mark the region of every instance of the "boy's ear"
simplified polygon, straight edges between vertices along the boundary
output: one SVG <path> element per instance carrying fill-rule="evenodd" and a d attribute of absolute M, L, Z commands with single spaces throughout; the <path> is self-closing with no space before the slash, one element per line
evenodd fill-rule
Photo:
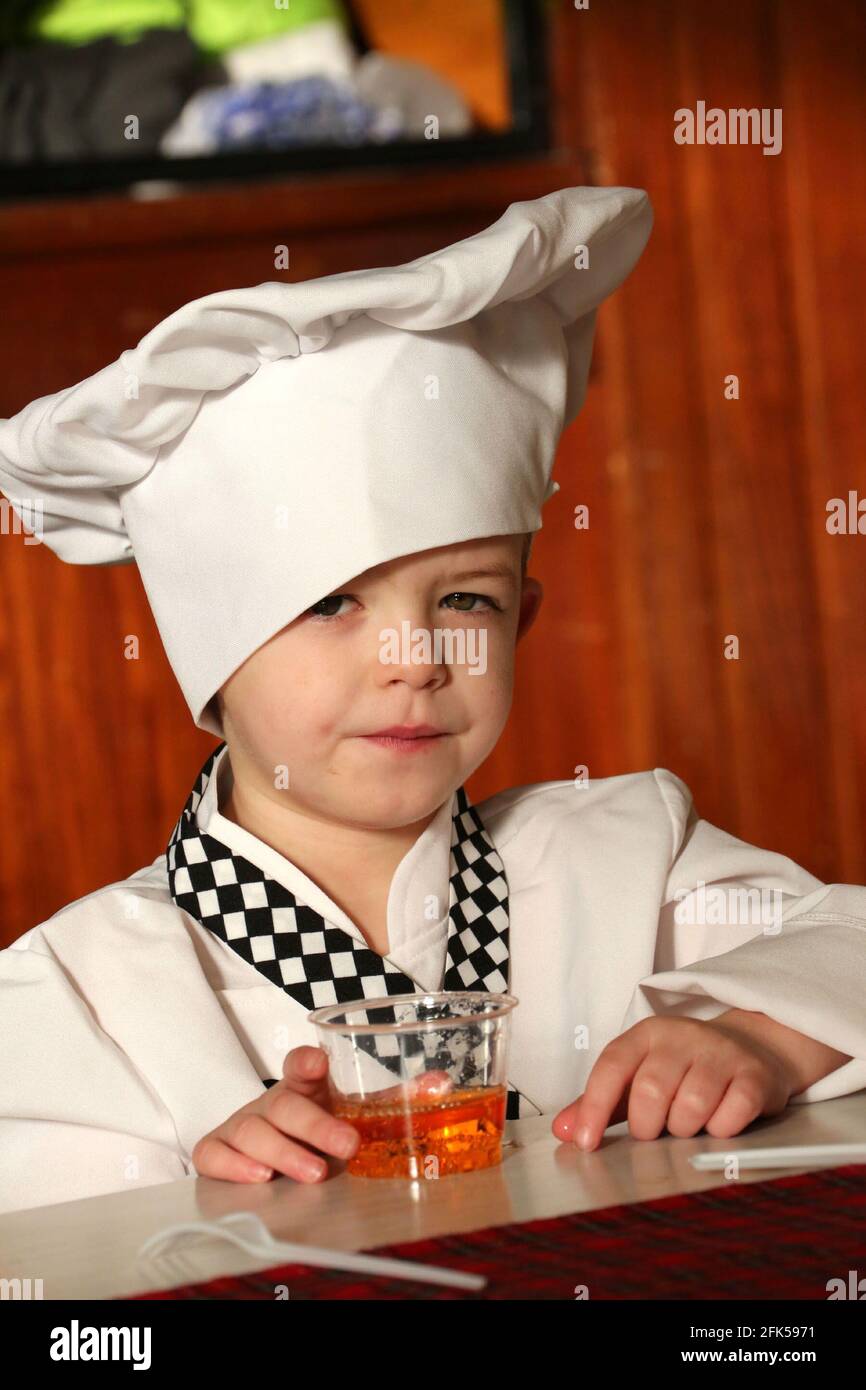
<path fill-rule="evenodd" d="M 523 582 L 519 617 L 516 635 L 516 641 L 520 640 L 529 630 L 534 622 L 543 600 L 543 586 L 537 579 L 526 577 Z"/>

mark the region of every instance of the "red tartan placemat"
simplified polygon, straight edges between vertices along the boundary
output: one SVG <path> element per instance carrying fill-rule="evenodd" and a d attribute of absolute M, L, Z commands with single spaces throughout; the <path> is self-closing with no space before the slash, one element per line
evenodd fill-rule
<path fill-rule="evenodd" d="M 244 1276 L 219 1278 L 205 1283 L 137 1296 L 141 1299 L 274 1299 L 274 1284 L 288 1285 L 290 1299 L 575 1299 L 575 1286 L 586 1286 L 590 1299 L 826 1299 L 828 1278 L 848 1279 L 849 1269 L 866 1273 L 866 1165 L 859 1164 L 753 1183 L 731 1182 L 704 1192 L 477 1230 L 471 1233 L 374 1248 L 373 1253 L 483 1274 L 489 1283 L 481 1293 L 468 1293 L 413 1281 L 368 1276 L 291 1264 Z"/>

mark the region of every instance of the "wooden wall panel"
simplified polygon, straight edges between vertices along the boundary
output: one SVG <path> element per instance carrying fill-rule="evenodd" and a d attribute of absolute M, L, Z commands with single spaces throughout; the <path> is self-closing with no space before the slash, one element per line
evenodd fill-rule
<path fill-rule="evenodd" d="M 800 0 L 778 5 L 748 0 L 715 10 L 681 3 L 640 4 L 635 0 L 570 16 L 567 60 L 574 74 L 570 128 L 589 154 L 592 182 L 646 186 L 656 209 L 655 230 L 637 272 L 602 310 L 597 345 L 601 371 L 586 409 L 562 440 L 556 475 L 564 489 L 549 506 L 533 569 L 547 584 L 546 612 L 527 640 L 514 720 L 496 756 L 499 782 L 569 776 L 575 763 L 587 762 L 596 776 L 663 764 L 687 780 L 703 815 L 742 838 L 785 852 L 827 880 L 866 880 L 866 630 L 859 614 L 866 596 L 866 537 L 828 535 L 826 503 L 853 490 L 866 499 L 862 365 L 866 198 L 863 145 L 865 56 L 862 8 L 844 0 L 818 10 Z M 776 157 L 753 146 L 679 146 L 673 141 L 674 111 L 701 101 L 718 106 L 783 108 L 783 147 Z M 572 533 L 569 514 L 575 501 L 590 502 L 591 533 Z M 722 380 L 732 371 L 740 377 L 740 400 L 725 401 Z M 740 661 L 722 657 L 726 633 L 740 637 Z"/>
<path fill-rule="evenodd" d="M 787 163 L 783 231 L 789 250 L 790 316 L 798 344 L 804 475 L 801 498 L 809 519 L 806 557 L 815 588 L 814 621 L 810 628 L 810 653 L 827 702 L 821 742 L 801 759 L 801 775 L 813 784 L 825 780 L 832 812 L 832 834 L 828 836 L 811 811 L 807 820 L 826 846 L 825 862 L 854 881 L 864 882 L 866 868 L 866 535 L 828 536 L 823 520 L 828 497 L 847 497 L 850 489 L 866 500 L 863 375 L 866 310 L 866 158 L 863 145 L 866 26 L 862 5 L 830 6 L 818 28 L 805 5 L 783 6 L 778 11 L 778 41 L 782 72 L 781 91 L 794 157 Z"/>
<path fill-rule="evenodd" d="M 114 197 L 0 207 L 0 298 L 4 306 L 0 414 L 92 373 L 185 300 L 228 286 L 274 278 L 273 246 L 290 244 L 289 280 L 409 259 L 480 229 L 513 201 L 581 181 L 647 187 L 657 212 L 654 234 L 636 274 L 601 312 L 588 402 L 561 444 L 555 475 L 562 489 L 546 508 L 531 567 L 546 585 L 545 607 L 520 652 L 514 710 L 501 744 L 468 785 L 476 798 L 508 785 L 568 776 L 582 763 L 594 777 L 665 765 L 689 782 L 703 815 L 743 838 L 786 852 L 828 881 L 866 879 L 866 638 L 862 617 L 866 537 L 826 534 L 827 498 L 866 488 L 863 460 L 862 319 L 866 201 L 862 148 L 864 47 L 856 0 L 815 8 L 805 0 L 746 0 L 714 10 L 677 0 L 655 5 L 620 0 L 582 12 L 561 4 L 551 52 L 557 147 L 550 157 L 466 170 L 444 168 L 208 190 L 148 205 Z M 213 740 L 193 727 L 162 650 L 135 567 L 75 568 L 15 536 L 0 537 L 0 715 L 3 721 L 4 805 L 0 855 L 0 941 L 10 941 L 66 903 L 155 859 Z M 702 98 L 710 105 L 783 107 L 783 153 L 766 158 L 757 147 L 681 147 L 673 141 L 673 112 Z M 731 371 L 740 376 L 740 401 L 724 401 L 721 379 Z M 724 661 L 721 642 L 728 632 L 740 637 L 740 662 Z M 140 635 L 141 660 L 124 661 L 123 638 Z M 574 530 L 574 507 L 590 506 L 590 530 Z"/>

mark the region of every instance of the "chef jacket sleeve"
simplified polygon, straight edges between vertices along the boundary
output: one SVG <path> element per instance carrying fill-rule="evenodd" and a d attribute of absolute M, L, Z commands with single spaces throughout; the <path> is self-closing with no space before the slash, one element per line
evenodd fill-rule
<path fill-rule="evenodd" d="M 786 856 L 745 843 L 697 816 L 687 784 L 668 770 L 657 768 L 653 774 L 670 816 L 673 831 L 671 861 L 661 904 L 653 974 L 637 985 L 623 1028 L 654 1014 L 674 1014 L 707 1020 L 731 1008 L 760 1012 L 849 1056 L 851 1060 L 791 1098 L 791 1103 L 806 1103 L 848 1094 L 866 1088 L 866 886 L 823 883 Z"/>
<path fill-rule="evenodd" d="M 180 1143 L 170 1114 L 129 1058 L 104 1031 L 54 955 L 32 944 L 32 931 L 0 953 L 0 1212 L 13 1211 L 174 1180 L 194 1172 Z"/>

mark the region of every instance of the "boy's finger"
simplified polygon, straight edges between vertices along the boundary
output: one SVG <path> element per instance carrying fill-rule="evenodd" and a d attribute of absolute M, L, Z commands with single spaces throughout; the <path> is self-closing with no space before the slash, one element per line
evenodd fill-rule
<path fill-rule="evenodd" d="M 648 1052 L 648 1033 L 633 1029 L 613 1040 L 602 1052 L 591 1070 L 584 1093 L 580 1099 L 559 1113 L 553 1123 L 553 1131 L 559 1139 L 574 1141 L 580 1147 L 589 1151 L 597 1147 L 605 1129 L 613 1121 L 612 1117 L 638 1067 Z"/>
<path fill-rule="evenodd" d="M 310 1045 L 301 1045 L 289 1051 L 284 1058 L 283 1069 L 283 1075 L 287 1078 L 291 1075 L 294 1079 L 305 1080 L 323 1075 L 327 1065 L 327 1055 L 322 1048 Z"/>
<path fill-rule="evenodd" d="M 326 1083 L 328 1074 L 328 1057 L 322 1048 L 307 1045 L 303 1045 L 295 1048 L 286 1054 L 283 1064 L 283 1079 L 298 1093 L 309 1096 L 314 1094 Z"/>
<path fill-rule="evenodd" d="M 405 1093 L 412 1099 L 434 1101 L 447 1095 L 453 1088 L 453 1082 L 446 1071 L 436 1070 L 423 1073 L 405 1083 L 401 1082 L 379 1090 L 369 1092 L 365 1095 L 356 1092 L 343 1095 L 341 1098 L 354 1104 L 367 1100 L 378 1103 L 400 1099 Z"/>
<path fill-rule="evenodd" d="M 583 1128 L 582 1111 L 584 1092 L 557 1115 L 552 1124 L 552 1131 L 556 1137 L 565 1142 L 577 1142 L 575 1137 Z M 614 1108 L 613 1112 L 608 1119 L 606 1127 L 627 1119 L 629 1094 L 628 1088 L 626 1088 Z"/>
<path fill-rule="evenodd" d="M 656 1051 L 646 1056 L 638 1067 L 630 1084 L 627 1118 L 631 1135 L 639 1139 L 653 1139 L 658 1137 L 665 1127 L 669 1112 L 676 1099 L 680 1085 L 689 1071 L 692 1061 L 691 1054 Z"/>
<path fill-rule="evenodd" d="M 315 1153 L 296 1140 L 301 1136 L 302 1126 L 285 1131 L 272 1114 L 268 1117 L 254 1112 L 247 1112 L 230 1120 L 226 1128 L 225 1140 L 232 1148 L 261 1164 L 300 1181 L 311 1182 L 326 1178 L 328 1171 L 327 1162 L 321 1154 Z M 287 1091 L 285 1096 L 304 1106 L 313 1104 Z M 333 1153 L 324 1136 L 320 1134 L 316 1146 Z"/>
<path fill-rule="evenodd" d="M 706 1131 L 716 1137 L 729 1137 L 740 1133 L 745 1127 L 764 1113 L 778 1113 L 784 1106 L 767 1105 L 769 1098 L 765 1087 L 760 1077 L 746 1071 L 740 1071 L 732 1078 L 717 1108 L 705 1125 Z"/>
<path fill-rule="evenodd" d="M 447 1072 L 440 1070 L 431 1070 L 421 1074 L 410 1083 L 411 1092 L 415 1097 L 433 1100 L 448 1094 L 453 1088 L 453 1083 Z"/>
<path fill-rule="evenodd" d="M 273 1176 L 273 1168 L 257 1161 L 253 1158 L 234 1149 L 222 1139 L 209 1135 L 197 1146 L 193 1158 L 193 1165 L 199 1175 L 222 1180 L 238 1182 L 265 1182 Z"/>
<path fill-rule="evenodd" d="M 678 1137 L 691 1137 L 701 1130 L 720 1105 L 730 1081 L 730 1071 L 718 1066 L 713 1066 L 704 1060 L 692 1064 L 681 1080 L 669 1109 L 666 1124 L 669 1132 Z"/>
<path fill-rule="evenodd" d="M 355 1153 L 360 1142 L 358 1132 L 351 1124 L 334 1116 L 311 1099 L 288 1087 L 279 1092 L 275 1087 L 270 1093 L 271 1101 L 267 1108 L 266 1121 L 276 1129 L 340 1159 L 347 1159 Z M 235 1132 L 231 1132 L 226 1136 L 233 1145 L 238 1143 Z M 245 1143 L 237 1146 L 245 1148 Z"/>
<path fill-rule="evenodd" d="M 448 1094 L 453 1084 L 447 1072 L 439 1071 L 424 1072 L 407 1083 L 402 1083 L 371 1094 L 376 1101 L 385 1099 L 398 1098 L 406 1091 L 411 1098 L 434 1100 Z"/>

